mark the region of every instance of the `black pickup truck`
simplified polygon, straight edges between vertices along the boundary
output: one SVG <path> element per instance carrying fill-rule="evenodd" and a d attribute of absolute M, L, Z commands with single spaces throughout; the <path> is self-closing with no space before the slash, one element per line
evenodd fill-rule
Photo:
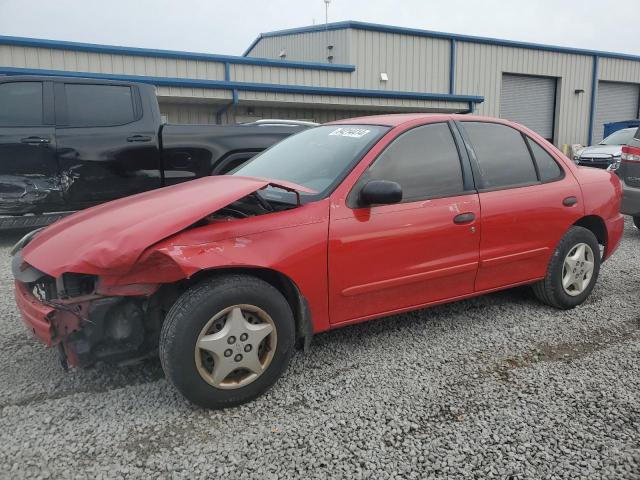
<path fill-rule="evenodd" d="M 0 229 L 42 226 L 66 213 L 125 196 L 209 175 L 224 174 L 285 137 L 304 129 L 306 125 L 272 123 L 243 125 L 174 125 L 162 123 L 154 86 L 137 83 L 60 77 L 9 76 L 0 78 Z M 221 107 L 212 105 L 212 110 Z"/>

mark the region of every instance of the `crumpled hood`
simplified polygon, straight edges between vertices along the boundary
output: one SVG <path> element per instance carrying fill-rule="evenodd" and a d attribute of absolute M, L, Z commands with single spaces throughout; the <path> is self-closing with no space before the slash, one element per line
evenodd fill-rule
<path fill-rule="evenodd" d="M 601 155 L 606 156 L 610 155 L 615 156 L 621 154 L 622 146 L 616 145 L 595 145 L 588 147 L 584 148 L 580 153 L 580 157 L 584 156 L 588 157 Z"/>
<path fill-rule="evenodd" d="M 208 215 L 258 190 L 270 185 L 300 192 L 314 192 L 303 187 L 286 182 L 259 178 L 235 176 L 214 176 L 199 179 L 180 184 L 127 197 L 84 210 L 58 221 L 38 234 L 22 251 L 24 261 L 41 271 L 55 277 L 67 272 L 94 274 L 100 274 L 107 270 L 112 274 L 126 274 L 146 248 L 184 229 Z"/>

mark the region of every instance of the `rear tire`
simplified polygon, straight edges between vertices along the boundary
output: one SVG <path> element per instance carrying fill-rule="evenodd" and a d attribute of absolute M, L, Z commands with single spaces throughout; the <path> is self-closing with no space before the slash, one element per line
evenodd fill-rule
<path fill-rule="evenodd" d="M 633 216 L 633 222 L 636 228 L 639 229 L 640 229 L 640 216 Z"/>
<path fill-rule="evenodd" d="M 236 406 L 251 400 L 268 390 L 288 366 L 295 342 L 295 324 L 290 306 L 281 293 L 271 285 L 257 278 L 247 275 L 230 275 L 211 278 L 199 283 L 182 294 L 168 313 L 162 328 L 159 345 L 160 360 L 167 379 L 191 402 L 205 408 L 222 408 Z"/>
<path fill-rule="evenodd" d="M 590 294 L 594 287 L 598 277 L 601 261 L 600 249 L 595 235 L 589 230 L 583 227 L 573 226 L 568 230 L 559 243 L 550 260 L 545 278 L 532 286 L 535 295 L 541 302 L 559 309 L 571 309 L 583 303 Z"/>

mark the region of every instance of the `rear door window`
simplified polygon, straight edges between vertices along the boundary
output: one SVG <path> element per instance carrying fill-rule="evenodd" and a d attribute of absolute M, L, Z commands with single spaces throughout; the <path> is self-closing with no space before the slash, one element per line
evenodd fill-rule
<path fill-rule="evenodd" d="M 43 125 L 43 91 L 42 82 L 10 82 L 0 84 L 0 126 L 36 126 Z"/>
<path fill-rule="evenodd" d="M 123 125 L 135 121 L 135 115 L 132 88 L 128 86 L 84 84 L 65 84 L 67 112 L 67 121 L 69 126 L 74 127 L 111 126 Z"/>
<path fill-rule="evenodd" d="M 481 177 L 480 182 L 480 189 L 487 190 L 530 185 L 538 182 L 536 171 L 533 161 L 523 137 L 519 131 L 505 125 L 482 122 L 461 122 L 472 145 Z"/>
<path fill-rule="evenodd" d="M 366 174 L 365 181 L 374 180 L 385 180 L 397 182 L 403 188 L 403 202 L 409 202 L 424 199 L 460 195 L 464 192 L 461 164 L 457 148 L 448 125 L 444 123 L 438 123 L 415 128 L 401 135 L 390 144 L 371 166 Z"/>

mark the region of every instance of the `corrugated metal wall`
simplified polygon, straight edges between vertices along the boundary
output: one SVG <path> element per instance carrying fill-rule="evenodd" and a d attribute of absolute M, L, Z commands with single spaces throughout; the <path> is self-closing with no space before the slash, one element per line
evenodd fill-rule
<path fill-rule="evenodd" d="M 356 65 L 355 85 L 359 88 L 437 93 L 448 93 L 450 42 L 446 40 L 363 30 L 351 29 L 351 57 L 349 63 Z M 382 72 L 387 73 L 390 80 L 383 82 L 380 78 Z"/>
<path fill-rule="evenodd" d="M 335 86 L 356 88 L 437 93 L 448 93 L 448 81 L 450 44 L 447 40 L 378 32 L 366 30 L 345 29 L 287 35 L 279 37 L 268 37 L 261 39 L 248 56 L 277 59 L 282 50 L 287 51 L 287 59 L 292 60 L 327 62 L 327 44 L 333 45 L 334 63 L 354 64 L 357 70 L 351 74 L 344 74 L 342 83 Z M 380 77 L 381 72 L 387 73 L 389 81 L 382 81 Z"/>
<path fill-rule="evenodd" d="M 225 65 L 223 61 L 215 61 L 139 56 L 122 54 L 89 52 L 51 48 L 0 45 L 0 66 L 63 71 L 179 78 L 202 80 L 225 80 Z M 466 103 L 371 97 L 350 97 L 334 95 L 298 94 L 256 91 L 238 91 L 239 104 L 266 105 L 283 104 L 283 108 L 311 108 L 322 104 L 322 109 L 332 107 L 340 111 L 349 111 L 354 107 L 371 111 L 431 111 L 454 112 L 468 108 Z M 229 80 L 247 83 L 288 85 L 336 88 L 379 88 L 374 81 L 365 80 L 365 74 L 304 68 L 238 64 L 230 63 L 229 68 Z M 191 123 L 201 122 L 208 123 L 215 122 L 215 115 L 211 117 L 210 110 L 217 110 L 232 100 L 231 90 L 163 86 L 158 86 L 158 95 L 161 105 L 167 105 L 167 117 L 170 122 Z M 337 51 L 349 45 L 347 31 L 329 31 L 331 37 Z M 399 70 L 406 64 L 402 63 L 394 66 L 390 90 L 407 84 L 398 84 Z M 300 55 L 310 55 L 307 50 L 317 39 L 301 42 Z M 222 122 L 233 121 L 233 107 L 222 115 Z M 391 51 L 385 50 L 381 57 L 390 62 Z M 347 53 L 337 58 L 336 63 L 345 61 Z M 318 118 L 334 118 L 329 114 L 322 114 Z M 352 115 L 340 113 L 340 118 Z M 327 48 L 323 39 L 320 46 Z"/>
<path fill-rule="evenodd" d="M 373 110 L 348 110 L 291 108 L 275 107 L 239 107 L 235 112 L 235 122 L 248 122 L 260 119 L 267 119 L 271 118 L 312 121 L 320 123 L 355 117 L 378 114 L 381 111 Z"/>
<path fill-rule="evenodd" d="M 149 76 L 204 79 L 209 80 L 224 80 L 224 64 L 220 62 L 195 61 L 182 59 L 138 56 L 65 50 L 46 48 L 0 45 L 0 65 L 23 68 L 32 68 L 114 74 L 123 74 Z"/>
<path fill-rule="evenodd" d="M 331 30 L 319 32 L 313 32 L 274 37 L 263 37 L 247 55 L 252 57 L 278 59 L 282 50 L 286 51 L 286 60 L 297 60 L 323 63 L 328 62 L 328 55 L 333 55 L 332 63 L 343 64 L 350 64 L 350 44 L 349 40 L 350 30 Z M 329 45 L 334 47 L 328 50 Z"/>
<path fill-rule="evenodd" d="M 545 76 L 558 77 L 558 93 L 556 109 L 556 131 L 554 136 L 557 145 L 587 142 L 591 92 L 591 84 L 593 60 L 591 56 L 551 52 L 538 50 L 463 42 L 458 42 L 456 69 L 456 93 L 479 94 L 485 96 L 485 101 L 478 106 L 477 113 L 497 117 L 500 113 L 500 92 L 503 73 Z M 574 90 L 584 90 L 577 95 Z"/>
<path fill-rule="evenodd" d="M 336 62 L 356 65 L 354 74 L 345 74 L 342 79 L 345 83 L 339 86 L 373 89 L 438 93 L 448 93 L 451 40 L 417 35 L 348 28 L 324 32 L 310 32 L 262 38 L 249 54 L 254 57 L 277 58 L 282 49 L 286 49 L 288 60 L 326 61 L 326 45 L 332 43 Z M 557 102 L 555 106 L 555 125 L 554 138 L 556 144 L 587 143 L 590 117 L 592 72 L 594 61 L 592 55 L 557 52 L 457 40 L 454 93 L 485 96 L 485 101 L 477 106 L 475 114 L 500 116 L 500 96 L 503 73 L 552 77 L 557 79 Z M 599 79 L 640 84 L 640 62 L 602 57 L 599 61 Z M 389 75 L 387 83 L 380 80 L 381 71 Z"/>
<path fill-rule="evenodd" d="M 220 107 L 208 104 L 178 103 L 168 102 L 161 100 L 159 102 L 161 114 L 166 117 L 167 123 L 192 124 L 216 124 L 216 113 Z"/>
<path fill-rule="evenodd" d="M 435 93 L 449 93 L 450 39 L 405 33 L 374 31 L 370 29 L 345 28 L 337 30 L 320 31 L 261 38 L 249 56 L 277 59 L 282 49 L 286 50 L 286 60 L 328 63 L 327 55 L 333 55 L 334 64 L 355 64 L 355 73 L 346 72 L 261 65 L 229 64 L 230 80 L 239 82 Z M 476 106 L 476 113 L 492 116 L 500 115 L 501 80 L 503 73 L 555 77 L 558 89 L 554 136 L 556 144 L 586 143 L 589 129 L 593 56 L 588 54 L 564 53 L 460 40 L 457 40 L 454 93 L 484 96 L 485 102 Z M 0 45 L 0 66 L 53 70 L 209 80 L 225 80 L 225 61 L 200 60 L 133 55 L 10 45 Z M 349 111 L 460 111 L 467 107 L 465 103 L 384 98 L 240 91 L 238 97 L 240 104 L 235 110 L 250 105 L 262 108 L 279 106 L 283 115 L 293 108 L 298 116 L 300 109 Z M 233 99 L 230 90 L 176 87 L 159 87 L 158 94 L 162 105 L 173 105 L 168 113 L 171 121 L 212 121 L 210 110 L 218 110 Z M 640 84 L 640 61 L 602 57 L 599 61 L 599 80 Z M 232 108 L 222 116 L 224 122 L 232 119 L 235 115 Z M 388 81 L 381 81 L 381 72 L 388 74 Z"/>

